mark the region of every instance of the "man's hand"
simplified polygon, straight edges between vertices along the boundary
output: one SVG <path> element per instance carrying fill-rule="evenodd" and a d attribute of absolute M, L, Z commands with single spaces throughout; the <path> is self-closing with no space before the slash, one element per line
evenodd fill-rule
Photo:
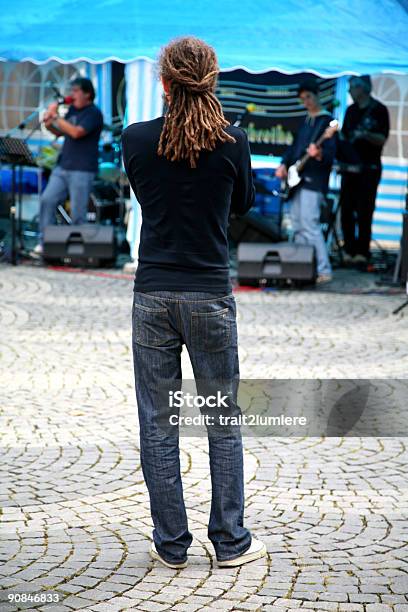
<path fill-rule="evenodd" d="M 47 127 L 48 127 L 47 123 L 56 119 L 58 115 L 58 104 L 59 103 L 55 102 L 49 105 L 45 113 L 44 112 L 43 120 L 46 126 Z"/>
<path fill-rule="evenodd" d="M 352 135 L 352 139 L 353 141 L 357 140 L 364 139 L 366 135 L 366 132 L 360 129 L 357 129 L 356 131 L 355 129 Z"/>
<path fill-rule="evenodd" d="M 62 135 L 62 132 L 58 129 L 55 128 L 54 123 L 58 118 L 58 103 L 54 102 L 49 105 L 43 117 L 43 122 L 47 130 L 53 134 L 58 137 Z"/>
<path fill-rule="evenodd" d="M 58 102 L 52 102 L 54 103 L 50 103 L 47 109 L 47 113 L 48 112 L 51 114 L 57 114 L 58 108 Z"/>
<path fill-rule="evenodd" d="M 353 136 L 352 143 L 356 140 L 365 140 L 372 144 L 379 146 L 383 146 L 386 140 L 386 136 L 381 133 L 372 132 L 365 130 L 355 130 Z"/>
<path fill-rule="evenodd" d="M 275 176 L 278 178 L 283 180 L 286 179 L 287 175 L 287 169 L 285 165 L 283 164 L 281 164 L 275 171 Z"/>
<path fill-rule="evenodd" d="M 316 144 L 312 143 L 307 147 L 307 152 L 310 157 L 314 158 L 318 161 L 322 161 L 322 152 L 321 147 L 317 147 Z"/>

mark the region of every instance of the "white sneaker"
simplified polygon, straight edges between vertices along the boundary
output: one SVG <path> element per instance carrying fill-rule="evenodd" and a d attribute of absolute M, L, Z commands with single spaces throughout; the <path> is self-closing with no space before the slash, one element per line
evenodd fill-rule
<path fill-rule="evenodd" d="M 356 264 L 360 264 L 364 265 L 368 263 L 368 259 L 364 255 L 358 254 L 353 257 L 353 263 Z"/>
<path fill-rule="evenodd" d="M 32 256 L 37 258 L 42 257 L 43 253 L 43 248 L 42 244 L 38 243 L 30 253 L 31 255 Z"/>
<path fill-rule="evenodd" d="M 138 262 L 133 260 L 128 262 L 123 266 L 123 271 L 124 273 L 133 274 L 135 273 L 137 268 Z"/>
<path fill-rule="evenodd" d="M 173 564 L 164 560 L 159 554 L 155 546 L 154 541 L 151 546 L 150 553 L 150 554 L 153 559 L 157 560 L 165 566 L 172 569 L 178 569 L 187 567 L 187 561 L 177 564 Z"/>
<path fill-rule="evenodd" d="M 331 282 L 333 279 L 333 277 L 331 275 L 327 274 L 322 274 L 317 276 L 316 281 L 317 284 L 323 284 Z"/>
<path fill-rule="evenodd" d="M 266 555 L 266 547 L 264 543 L 259 540 L 252 538 L 251 546 L 245 553 L 236 558 L 217 562 L 219 567 L 233 567 L 242 565 L 260 558 Z"/>

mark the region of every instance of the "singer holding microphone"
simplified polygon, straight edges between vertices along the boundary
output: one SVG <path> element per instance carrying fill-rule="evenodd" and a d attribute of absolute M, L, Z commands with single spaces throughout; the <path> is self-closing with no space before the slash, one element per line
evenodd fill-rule
<path fill-rule="evenodd" d="M 43 121 L 46 128 L 57 137 L 65 136 L 64 143 L 56 166 L 51 173 L 47 186 L 41 196 L 40 202 L 39 243 L 34 249 L 32 254 L 37 257 L 42 255 L 43 248 L 42 243 L 45 226 L 55 224 L 55 214 L 57 206 L 65 201 L 68 195 L 70 199 L 72 224 L 80 224 L 86 222 L 89 197 L 98 167 L 98 146 L 100 135 L 103 125 L 103 115 L 99 108 L 94 104 L 95 92 L 92 82 L 88 79 L 80 77 L 75 79 L 71 83 L 71 92 L 70 96 L 50 104 L 44 116 Z M 65 118 L 58 117 L 58 107 L 60 103 L 71 104 Z"/>

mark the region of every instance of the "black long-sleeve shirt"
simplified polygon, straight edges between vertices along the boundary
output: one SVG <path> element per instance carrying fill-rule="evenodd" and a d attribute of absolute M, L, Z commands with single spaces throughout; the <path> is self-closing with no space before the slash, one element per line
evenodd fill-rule
<path fill-rule="evenodd" d="M 303 156 L 306 152 L 307 147 L 313 142 L 315 143 L 329 125 L 333 117 L 326 111 L 322 111 L 320 114 L 313 117 L 308 115 L 299 130 L 292 145 L 288 148 L 283 157 L 282 162 L 288 167 L 293 164 Z M 325 139 L 322 145 L 322 160 L 320 161 L 312 158 L 307 161 L 301 174 L 303 180 L 302 185 L 304 188 L 325 193 L 328 187 L 329 177 L 336 150 L 336 138 Z"/>
<path fill-rule="evenodd" d="M 225 130 L 236 139 L 236 143 L 218 143 L 214 151 L 202 151 L 196 168 L 190 168 L 186 161 L 172 162 L 156 153 L 164 117 L 155 120 L 133 124 L 126 128 L 122 135 L 123 160 L 130 183 L 142 210 L 142 223 L 138 259 L 134 288 L 138 291 L 158 290 L 227 292 L 231 291 L 227 234 L 229 213 L 245 214 L 253 204 L 254 194 L 248 141 L 244 130 L 230 126 Z"/>
<path fill-rule="evenodd" d="M 359 129 L 383 134 L 387 140 L 389 135 L 390 125 L 389 113 L 387 107 L 374 98 L 370 97 L 369 105 L 361 109 L 356 102 L 348 107 L 345 116 L 342 129 L 342 135 L 349 141 L 354 134 L 354 130 Z M 359 161 L 366 165 L 374 165 L 381 166 L 381 156 L 383 145 L 377 145 L 370 142 L 364 138 L 358 138 L 353 143 L 353 148 L 357 156 Z"/>

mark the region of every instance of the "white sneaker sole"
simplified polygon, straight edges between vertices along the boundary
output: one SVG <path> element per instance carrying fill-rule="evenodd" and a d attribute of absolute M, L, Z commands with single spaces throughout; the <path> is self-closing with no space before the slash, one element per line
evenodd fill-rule
<path fill-rule="evenodd" d="M 258 550 L 251 553 L 246 553 L 236 558 L 228 560 L 222 561 L 218 561 L 217 563 L 219 567 L 234 567 L 239 566 L 252 561 L 256 560 L 265 556 L 267 551 L 264 543 L 263 546 Z"/>
<path fill-rule="evenodd" d="M 179 569 L 187 567 L 187 561 L 183 563 L 179 564 L 172 564 L 164 560 L 154 548 L 152 547 L 150 550 L 150 554 L 152 558 L 158 561 L 164 565 L 165 566 L 172 569 Z"/>

